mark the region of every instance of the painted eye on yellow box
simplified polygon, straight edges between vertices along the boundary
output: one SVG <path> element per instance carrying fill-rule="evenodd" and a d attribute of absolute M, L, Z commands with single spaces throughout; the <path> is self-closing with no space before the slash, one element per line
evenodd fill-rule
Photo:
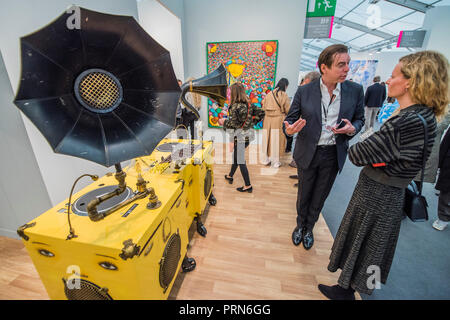
<path fill-rule="evenodd" d="M 100 262 L 99 265 L 103 268 L 109 270 L 118 270 L 117 266 L 114 265 L 114 264 L 107 262 Z"/>
<path fill-rule="evenodd" d="M 44 249 L 39 249 L 41 250 L 38 250 L 40 254 L 46 257 L 54 257 L 55 255 L 55 254 L 49 251 Z"/>

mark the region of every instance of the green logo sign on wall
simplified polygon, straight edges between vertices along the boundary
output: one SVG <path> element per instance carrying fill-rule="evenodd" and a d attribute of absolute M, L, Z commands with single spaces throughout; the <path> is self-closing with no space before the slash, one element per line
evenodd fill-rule
<path fill-rule="evenodd" d="M 337 0 L 308 0 L 307 12 L 306 17 L 324 17 L 333 16 L 335 15 L 336 3 Z"/>

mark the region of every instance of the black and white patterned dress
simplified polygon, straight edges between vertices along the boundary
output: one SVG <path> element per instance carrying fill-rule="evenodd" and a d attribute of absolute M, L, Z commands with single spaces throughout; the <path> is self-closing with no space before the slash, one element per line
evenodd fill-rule
<path fill-rule="evenodd" d="M 328 270 L 332 272 L 342 269 L 338 284 L 344 288 L 352 288 L 360 293 L 371 294 L 374 288 L 372 278 L 375 269 L 380 271 L 380 282 L 385 284 L 390 270 L 398 238 L 403 214 L 404 190 L 411 181 L 421 169 L 424 143 L 424 127 L 417 114 L 420 113 L 427 122 L 428 136 L 427 155 L 429 155 L 436 135 L 436 122 L 434 114 L 431 108 L 420 105 L 414 105 L 401 110 L 399 114 L 387 120 L 380 130 L 365 140 L 354 145 L 349 150 L 349 160 L 357 166 L 364 166 L 336 236 L 332 249 Z M 380 163 L 384 165 L 375 168 L 371 165 Z"/>

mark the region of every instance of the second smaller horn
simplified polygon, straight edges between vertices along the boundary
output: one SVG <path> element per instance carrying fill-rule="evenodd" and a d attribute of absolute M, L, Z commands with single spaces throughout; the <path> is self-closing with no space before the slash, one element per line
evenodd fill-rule
<path fill-rule="evenodd" d="M 227 84 L 226 71 L 225 67 L 221 64 L 218 68 L 209 74 L 201 78 L 197 79 L 184 83 L 181 87 L 182 92 L 180 98 L 182 103 L 191 111 L 196 115 L 197 119 L 199 119 L 200 115 L 197 109 L 193 106 L 186 100 L 185 96 L 187 92 L 192 92 L 200 94 L 215 100 L 222 106 L 224 105 L 226 98 L 227 88 Z"/>

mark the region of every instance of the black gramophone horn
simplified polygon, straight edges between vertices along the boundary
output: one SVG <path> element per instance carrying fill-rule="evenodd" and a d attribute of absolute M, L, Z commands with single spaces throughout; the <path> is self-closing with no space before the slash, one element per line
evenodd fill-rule
<path fill-rule="evenodd" d="M 65 12 L 50 24 L 29 35 L 21 38 L 22 70 L 20 84 L 14 103 L 34 124 L 47 140 L 55 152 L 90 160 L 107 167 L 131 159 L 151 154 L 160 141 L 171 131 L 175 122 L 176 110 L 180 95 L 180 89 L 172 67 L 169 51 L 151 38 L 133 17 L 107 14 L 80 8 L 80 27 L 69 29 L 67 24 L 71 17 L 71 13 Z"/>
<path fill-rule="evenodd" d="M 226 68 L 221 64 L 218 68 L 209 74 L 203 77 L 183 84 L 181 88 L 182 92 L 181 97 L 181 102 L 190 110 L 196 115 L 197 119 L 201 117 L 200 116 L 196 108 L 189 103 L 185 98 L 186 92 L 194 92 L 216 100 L 222 107 L 226 99 L 227 87 Z"/>

